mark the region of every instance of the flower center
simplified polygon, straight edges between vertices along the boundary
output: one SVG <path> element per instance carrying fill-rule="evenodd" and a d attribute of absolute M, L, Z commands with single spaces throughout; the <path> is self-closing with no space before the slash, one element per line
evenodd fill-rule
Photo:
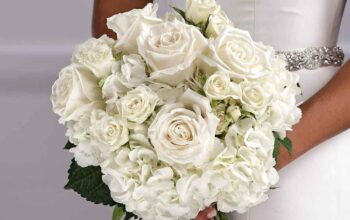
<path fill-rule="evenodd" d="M 185 144 L 193 140 L 193 136 L 191 127 L 189 124 L 182 120 L 174 120 L 169 127 L 168 134 L 169 139 L 173 144 L 178 145 L 187 145 Z"/>
<path fill-rule="evenodd" d="M 163 47 L 167 47 L 172 45 L 179 41 L 181 39 L 181 35 L 180 33 L 176 31 L 177 32 L 168 32 L 161 35 L 159 41 L 158 45 Z"/>
<path fill-rule="evenodd" d="M 213 84 L 215 91 L 219 92 L 220 91 L 224 90 L 226 87 L 226 82 L 223 80 L 219 78 L 215 78 L 213 81 Z"/>
<path fill-rule="evenodd" d="M 257 88 L 252 88 L 248 90 L 245 93 L 246 99 L 247 97 L 248 102 L 253 103 L 260 104 L 262 103 L 264 99 L 263 95 L 262 95 L 260 90 Z"/>
<path fill-rule="evenodd" d="M 131 112 L 137 112 L 137 110 L 141 108 L 142 102 L 139 98 L 135 98 L 131 100 L 130 101 L 127 106 L 128 111 Z"/>

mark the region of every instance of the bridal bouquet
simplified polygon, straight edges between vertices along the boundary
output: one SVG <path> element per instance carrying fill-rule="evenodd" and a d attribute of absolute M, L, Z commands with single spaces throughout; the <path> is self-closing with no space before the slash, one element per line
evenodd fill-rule
<path fill-rule="evenodd" d="M 114 219 L 127 219 L 138 217 L 146 220 L 157 219 L 192 219 L 202 210 L 209 206 L 215 206 L 224 220 L 224 213 L 236 211 L 241 213 L 267 199 L 267 193 L 278 181 L 279 177 L 274 165 L 281 145 L 291 151 L 291 144 L 285 134 L 301 118 L 301 111 L 297 108 L 295 98 L 300 92 L 297 75 L 286 70 L 284 58 L 276 54 L 274 49 L 252 40 L 248 32 L 235 28 L 216 1 L 188 0 L 185 12 L 176 8 L 162 19 L 156 17 L 157 5 L 148 4 L 145 8 L 115 15 L 107 20 L 108 27 L 117 33 L 118 41 L 105 36 L 93 38 L 76 47 L 72 59 L 72 63 L 61 71 L 58 79 L 53 86 L 51 99 L 54 112 L 60 116 L 59 122 L 66 125 L 69 141 L 65 148 L 75 155 L 69 170 L 69 179 L 65 188 L 74 190 L 89 201 L 115 206 Z"/>

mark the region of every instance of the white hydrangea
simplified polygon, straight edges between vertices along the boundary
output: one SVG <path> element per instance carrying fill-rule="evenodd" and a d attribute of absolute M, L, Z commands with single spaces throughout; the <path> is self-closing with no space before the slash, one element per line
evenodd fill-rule
<path fill-rule="evenodd" d="M 147 77 L 145 64 L 140 55 L 136 54 L 129 55 L 124 55 L 121 60 L 116 62 L 112 67 L 112 74 L 106 78 L 103 85 L 102 90 L 103 97 L 109 102 L 114 102 L 124 95 L 130 90 L 140 85 L 146 81 Z"/>

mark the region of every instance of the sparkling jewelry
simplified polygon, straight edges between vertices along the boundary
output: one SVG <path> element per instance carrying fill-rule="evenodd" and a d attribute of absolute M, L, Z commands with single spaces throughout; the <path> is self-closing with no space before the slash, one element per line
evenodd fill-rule
<path fill-rule="evenodd" d="M 316 69 L 320 67 L 331 66 L 341 66 L 344 61 L 344 53 L 342 49 L 338 46 L 334 47 L 327 47 L 312 47 L 298 50 L 288 51 L 277 51 L 277 54 L 281 54 L 285 56 L 287 63 L 287 69 L 291 71 L 297 71 L 302 69 L 306 69 L 311 70 Z"/>

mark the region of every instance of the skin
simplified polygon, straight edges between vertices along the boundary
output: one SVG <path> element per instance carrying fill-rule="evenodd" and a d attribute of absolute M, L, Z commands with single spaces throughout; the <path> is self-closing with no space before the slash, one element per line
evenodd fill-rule
<path fill-rule="evenodd" d="M 288 137 L 293 141 L 293 149 L 291 157 L 284 148 L 281 148 L 280 155 L 277 161 L 276 169 L 281 169 L 317 145 L 349 128 L 350 128 L 350 61 L 347 61 L 329 83 L 311 98 L 302 104 L 301 107 L 303 113 L 303 117 L 299 123 L 293 127 L 293 131 L 289 132 Z M 115 34 L 107 28 L 106 23 L 107 18 L 115 14 L 128 11 L 135 8 L 142 8 L 148 3 L 153 2 L 150 0 L 95 0 L 94 7 L 92 27 L 92 33 L 94 37 L 99 37 L 104 34 L 116 39 Z M 215 213 L 215 209 L 210 207 L 199 213 L 195 220 L 208 220 L 212 218 Z"/>
<path fill-rule="evenodd" d="M 94 37 L 99 37 L 105 34 L 109 35 L 108 36 L 116 39 L 116 34 L 107 28 L 106 23 L 106 19 L 109 17 L 118 13 L 129 11 L 136 8 L 143 8 L 147 3 L 151 3 L 153 1 L 151 0 L 95 0 L 94 3 L 93 11 L 92 28 L 92 33 Z"/>

